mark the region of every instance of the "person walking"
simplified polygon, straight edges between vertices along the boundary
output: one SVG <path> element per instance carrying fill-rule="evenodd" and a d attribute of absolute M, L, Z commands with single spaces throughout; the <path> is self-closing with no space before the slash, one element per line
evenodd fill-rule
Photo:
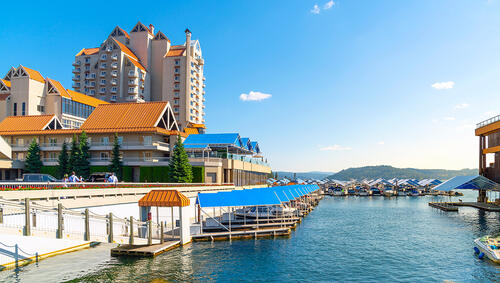
<path fill-rule="evenodd" d="M 108 182 L 111 183 L 116 183 L 118 182 L 118 178 L 116 177 L 114 173 L 111 173 L 111 174 L 108 179 Z"/>
<path fill-rule="evenodd" d="M 71 176 L 69 177 L 69 181 L 70 183 L 74 183 L 79 182 L 79 178 L 77 177 L 75 172 L 73 171 Z"/>

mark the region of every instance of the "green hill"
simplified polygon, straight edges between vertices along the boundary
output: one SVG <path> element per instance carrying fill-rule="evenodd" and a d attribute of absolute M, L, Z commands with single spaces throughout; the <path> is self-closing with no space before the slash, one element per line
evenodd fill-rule
<path fill-rule="evenodd" d="M 342 170 L 339 172 L 327 177 L 330 179 L 343 180 L 348 180 L 355 179 L 359 180 L 366 179 L 375 179 L 379 178 L 390 179 L 394 178 L 403 179 L 423 179 L 430 178 L 444 180 L 451 178 L 455 176 L 474 175 L 478 174 L 478 169 L 444 170 L 446 169 L 426 169 L 404 168 L 397 168 L 385 165 L 381 165 L 377 166 L 368 166 L 356 168 L 350 168 Z"/>

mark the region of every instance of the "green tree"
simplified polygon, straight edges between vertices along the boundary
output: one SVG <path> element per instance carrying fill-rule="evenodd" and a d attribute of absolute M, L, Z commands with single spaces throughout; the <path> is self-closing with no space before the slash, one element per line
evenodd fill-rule
<path fill-rule="evenodd" d="M 72 140 L 71 147 L 71 151 L 70 151 L 68 171 L 73 171 L 78 172 L 80 171 L 79 166 L 79 162 L 81 153 L 77 137 L 78 136 L 74 135 Z"/>
<path fill-rule="evenodd" d="M 25 162 L 25 172 L 28 173 L 40 173 L 43 165 L 41 158 L 40 147 L 35 138 L 33 138 L 28 150 Z"/>
<path fill-rule="evenodd" d="M 69 174 L 70 172 L 70 168 L 68 152 L 68 147 L 66 142 L 63 142 L 61 151 L 58 158 L 58 171 L 57 169 L 58 174 L 58 178 L 63 178 L 65 174 Z"/>
<path fill-rule="evenodd" d="M 118 180 L 122 180 L 122 177 L 123 163 L 120 156 L 120 145 L 117 134 L 115 134 L 114 137 L 114 141 L 112 153 L 112 157 L 111 162 L 108 168 L 110 171 L 115 173 L 118 179 Z"/>
<path fill-rule="evenodd" d="M 78 172 L 77 174 L 82 176 L 86 179 L 89 178 L 90 174 L 90 153 L 89 151 L 90 147 L 88 142 L 88 138 L 85 132 L 86 131 L 83 131 L 79 138 L 79 155 L 77 160 L 78 168 Z"/>
<path fill-rule="evenodd" d="M 180 135 L 179 135 L 174 149 L 170 159 L 169 172 L 170 181 L 176 183 L 191 183 L 193 179 L 192 166 L 190 165 L 188 157 L 183 145 Z"/>

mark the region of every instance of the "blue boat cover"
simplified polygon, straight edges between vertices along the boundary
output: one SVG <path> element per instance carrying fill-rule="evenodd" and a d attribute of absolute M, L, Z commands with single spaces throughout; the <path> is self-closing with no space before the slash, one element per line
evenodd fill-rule
<path fill-rule="evenodd" d="M 242 190 L 234 190 L 225 192 L 209 193 L 199 193 L 196 203 L 203 207 L 224 207 L 247 206 L 279 205 L 308 194 L 319 189 L 318 185 L 292 185 L 290 186 L 284 186 L 265 188 L 258 188 Z"/>
<path fill-rule="evenodd" d="M 477 190 L 481 189 L 490 190 L 500 191 L 500 184 L 497 183 L 483 176 L 477 175 L 471 176 L 458 176 L 454 177 L 439 185 L 433 188 L 436 190 L 445 191 L 449 191 L 459 189 L 473 189 Z"/>

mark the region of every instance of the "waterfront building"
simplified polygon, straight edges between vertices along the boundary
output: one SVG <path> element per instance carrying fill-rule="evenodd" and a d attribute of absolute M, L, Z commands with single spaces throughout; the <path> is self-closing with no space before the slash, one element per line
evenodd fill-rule
<path fill-rule="evenodd" d="M 172 45 L 170 39 L 160 31 L 155 32 L 154 25 L 146 26 L 139 21 L 129 33 L 117 26 L 99 46 L 94 48 L 85 48 L 78 52 L 75 57 L 73 73 L 73 88 L 77 91 L 90 95 L 109 102 L 126 102 L 169 101 L 173 108 L 175 117 L 181 130 L 189 126 L 188 124 L 205 126 L 205 104 L 205 78 L 203 74 L 204 61 L 199 41 L 191 39 L 191 32 L 186 28 L 185 33 L 186 41 L 180 45 Z"/>
<path fill-rule="evenodd" d="M 98 104 L 108 104 L 107 102 L 83 94 L 75 91 L 64 88 L 60 82 L 49 78 L 45 78 L 37 71 L 21 65 L 16 68 L 12 67 L 0 81 L 0 121 L 9 116 L 17 116 L 44 115 L 48 114 L 55 115 L 65 128 L 79 128 Z"/>
<path fill-rule="evenodd" d="M 189 134 L 180 130 L 169 102 L 146 102 L 142 103 L 124 103 L 100 104 L 96 108 L 78 129 L 65 129 L 57 115 L 9 116 L 0 123 L 0 180 L 12 180 L 21 176 L 30 142 L 34 139 L 40 144 L 44 172 L 55 175 L 58 158 L 63 142 L 70 143 L 75 135 L 85 132 L 89 138 L 91 171 L 96 172 L 106 171 L 111 159 L 114 137 L 117 133 L 124 167 L 123 171 L 124 181 L 143 182 L 167 182 L 170 154 L 179 135 L 185 140 L 190 162 L 193 167 L 194 182 L 219 183 L 234 183 L 238 185 L 249 185 L 264 184 L 271 169 L 262 157 L 256 157 L 257 152 L 242 143 L 239 134 Z M 200 150 L 200 143 L 204 143 L 205 149 Z M 198 128 L 191 128 L 192 132 Z"/>

